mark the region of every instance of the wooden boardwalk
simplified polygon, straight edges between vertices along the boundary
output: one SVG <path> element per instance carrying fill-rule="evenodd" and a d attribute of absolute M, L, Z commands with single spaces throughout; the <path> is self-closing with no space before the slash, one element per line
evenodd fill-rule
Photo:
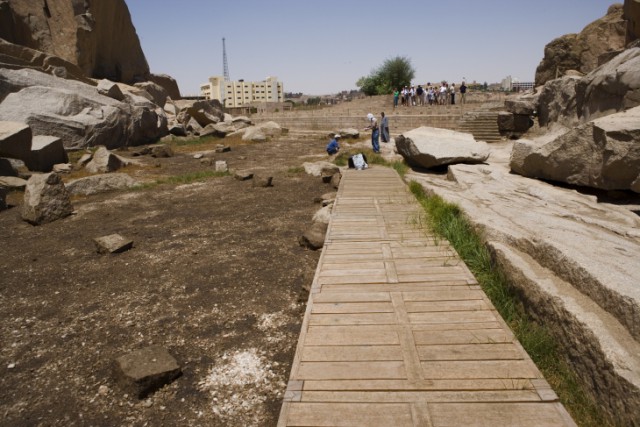
<path fill-rule="evenodd" d="M 573 421 L 478 285 L 472 274 L 447 242 L 429 235 L 420 226 L 420 208 L 396 172 L 389 168 L 374 167 L 364 171 L 348 170 L 343 176 L 324 247 L 314 279 L 278 426 L 346 426 L 513 427 L 576 426 Z"/>

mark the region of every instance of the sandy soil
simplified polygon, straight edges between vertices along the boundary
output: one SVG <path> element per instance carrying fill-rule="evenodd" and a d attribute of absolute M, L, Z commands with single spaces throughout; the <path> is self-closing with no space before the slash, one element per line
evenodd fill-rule
<path fill-rule="evenodd" d="M 332 190 L 318 178 L 309 176 L 299 167 L 306 161 L 324 160 L 325 140 L 286 138 L 263 144 L 230 143 L 230 153 L 212 152 L 219 140 L 202 145 L 176 147 L 176 156 L 163 159 L 141 158 L 146 166 L 123 169 L 137 179 L 148 180 L 212 169 L 192 156 L 198 151 L 215 160 L 227 160 L 232 169 L 251 169 L 273 177 L 273 186 L 261 189 L 227 175 L 181 185 L 163 184 L 143 189 L 106 193 L 74 199 L 75 215 L 37 228 L 20 219 L 18 205 L 0 213 L 0 425 L 13 426 L 160 426 L 275 426 L 304 312 L 305 294 L 300 290 L 311 282 L 320 253 L 301 248 L 297 241 L 318 208 L 313 198 Z M 154 343 L 166 347 L 182 367 L 183 376 L 142 401 L 125 393 L 115 381 L 113 367 L 115 358 Z M 134 239 L 134 248 L 121 254 L 99 255 L 92 239 L 115 233 Z M 12 193 L 8 202 L 19 205 L 20 194 Z"/>

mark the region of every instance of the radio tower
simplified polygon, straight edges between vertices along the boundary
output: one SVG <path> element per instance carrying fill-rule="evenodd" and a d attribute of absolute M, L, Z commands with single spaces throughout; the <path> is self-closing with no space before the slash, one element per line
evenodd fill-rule
<path fill-rule="evenodd" d="M 226 81 L 230 81 L 227 58 L 225 42 L 225 38 L 223 36 L 222 40 L 223 46 L 223 64 L 224 80 Z"/>

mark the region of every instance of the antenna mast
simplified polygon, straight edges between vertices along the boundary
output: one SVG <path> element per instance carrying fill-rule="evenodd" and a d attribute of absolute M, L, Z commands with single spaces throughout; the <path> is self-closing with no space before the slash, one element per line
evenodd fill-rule
<path fill-rule="evenodd" d="M 225 40 L 224 36 L 222 39 L 223 47 L 223 62 L 224 80 L 226 81 L 230 81 L 227 58 Z"/>

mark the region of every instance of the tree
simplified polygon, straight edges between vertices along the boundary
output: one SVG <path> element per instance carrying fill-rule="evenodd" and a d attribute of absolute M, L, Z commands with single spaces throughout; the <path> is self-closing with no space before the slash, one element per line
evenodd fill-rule
<path fill-rule="evenodd" d="M 356 84 L 365 95 L 379 95 L 392 93 L 394 89 L 410 85 L 412 80 L 415 76 L 415 72 L 411 64 L 410 59 L 398 56 L 394 58 L 388 59 L 379 67 L 373 70 L 368 76 L 360 78 Z"/>

